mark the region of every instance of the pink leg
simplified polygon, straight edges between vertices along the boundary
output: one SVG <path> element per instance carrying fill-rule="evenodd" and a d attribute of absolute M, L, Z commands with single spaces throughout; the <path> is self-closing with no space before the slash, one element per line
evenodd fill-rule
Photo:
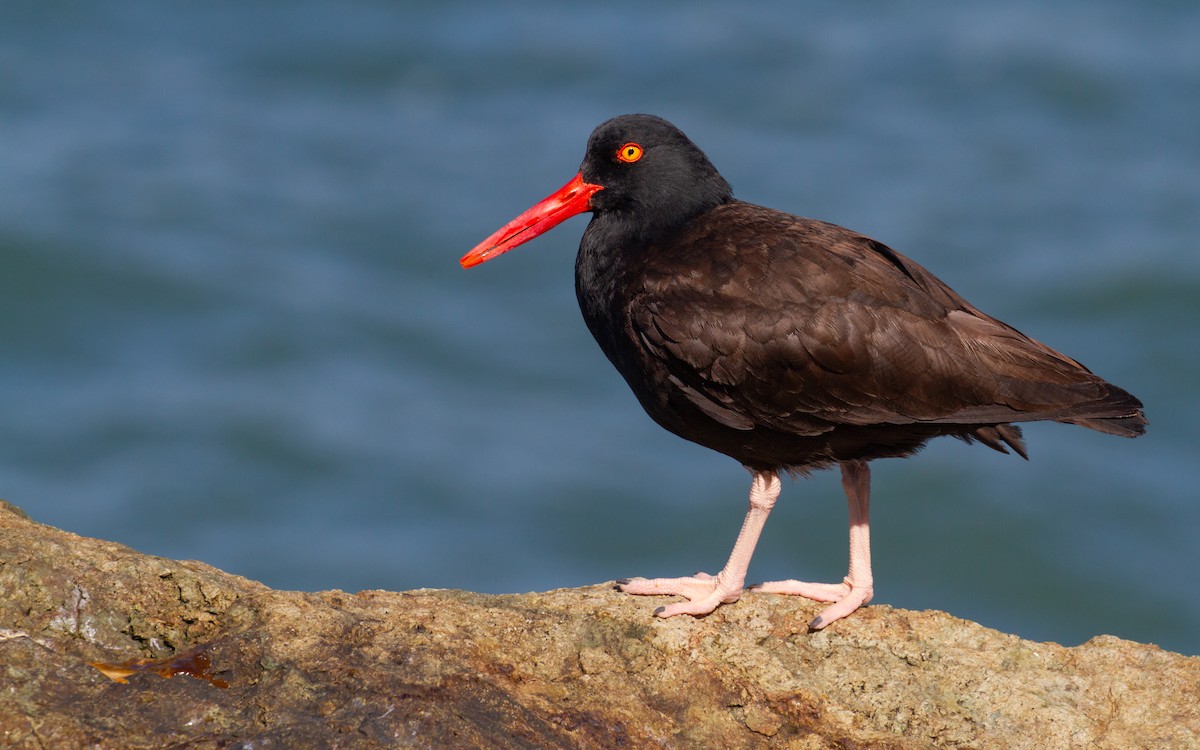
<path fill-rule="evenodd" d="M 749 508 L 727 564 L 715 577 L 701 572 L 692 577 L 647 579 L 637 578 L 618 582 L 618 588 L 627 593 L 643 595 L 679 595 L 687 599 L 656 609 L 655 614 L 664 618 L 680 614 L 702 615 L 710 613 L 723 603 L 734 602 L 741 596 L 749 563 L 765 522 L 780 492 L 781 486 L 778 476 L 773 472 L 755 472 L 749 496 Z"/>
<path fill-rule="evenodd" d="M 871 570 L 869 532 L 870 471 L 866 461 L 849 461 L 841 464 L 843 487 L 847 497 L 850 521 L 849 548 L 850 555 L 848 575 L 841 584 L 810 583 L 793 580 L 764 583 L 751 588 L 758 591 L 802 596 L 819 601 L 835 602 L 817 616 L 810 624 L 810 629 L 817 630 L 850 614 L 871 600 L 873 593 L 873 582 Z"/>

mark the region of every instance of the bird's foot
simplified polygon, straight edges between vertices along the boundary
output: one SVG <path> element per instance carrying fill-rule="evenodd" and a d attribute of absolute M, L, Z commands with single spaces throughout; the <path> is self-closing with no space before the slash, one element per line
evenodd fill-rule
<path fill-rule="evenodd" d="M 744 589 L 741 582 L 734 583 L 726 581 L 721 575 L 714 576 L 704 573 L 698 573 L 691 577 L 649 579 L 643 578 L 624 579 L 617 582 L 617 589 L 623 592 L 638 595 L 658 595 L 681 596 L 686 599 L 656 609 L 654 614 L 665 619 L 682 613 L 697 616 L 709 614 L 722 604 L 736 602 Z"/>
<path fill-rule="evenodd" d="M 839 584 L 812 583 L 793 580 L 786 580 L 757 584 L 748 588 L 755 591 L 800 596 L 822 602 L 833 602 L 833 604 L 822 611 L 809 625 L 811 630 L 819 630 L 837 620 L 842 619 L 870 601 L 873 596 L 873 587 L 870 583 L 855 585 L 848 578 Z"/>

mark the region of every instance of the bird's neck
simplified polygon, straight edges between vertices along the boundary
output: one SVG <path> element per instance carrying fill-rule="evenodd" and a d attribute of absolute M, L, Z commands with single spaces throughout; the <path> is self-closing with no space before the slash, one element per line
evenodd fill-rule
<path fill-rule="evenodd" d="M 577 300 L 586 325 L 602 350 L 618 370 L 623 372 L 622 336 L 626 318 L 624 311 L 630 294 L 635 293 L 638 286 L 635 279 L 648 252 L 653 252 L 653 248 L 635 232 L 621 232 L 621 224 L 608 224 L 601 215 L 595 215 L 582 239 L 576 260 L 575 275 Z"/>
<path fill-rule="evenodd" d="M 596 326 L 606 320 L 612 320 L 612 315 L 618 302 L 619 280 L 624 277 L 631 257 L 625 250 L 627 246 L 613 233 L 592 231 L 599 217 L 594 217 L 582 239 L 576 260 L 575 273 L 577 299 L 586 323 L 601 346 L 607 351 L 606 344 Z"/>

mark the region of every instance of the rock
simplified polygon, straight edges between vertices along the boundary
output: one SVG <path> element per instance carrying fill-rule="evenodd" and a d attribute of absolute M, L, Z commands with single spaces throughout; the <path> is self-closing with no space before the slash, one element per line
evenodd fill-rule
<path fill-rule="evenodd" d="M 751 594 L 703 619 L 654 619 L 649 601 L 616 593 L 609 585 L 502 597 L 444 590 L 299 593 L 275 590 L 197 562 L 165 560 L 35 523 L 11 505 L 0 504 L 0 745 L 13 748 L 121 747 L 574 748 L 1200 748 L 1200 660 L 1103 635 L 1075 648 L 1021 640 L 945 614 L 871 606 L 817 634 L 805 630 L 820 605 L 792 598 Z"/>

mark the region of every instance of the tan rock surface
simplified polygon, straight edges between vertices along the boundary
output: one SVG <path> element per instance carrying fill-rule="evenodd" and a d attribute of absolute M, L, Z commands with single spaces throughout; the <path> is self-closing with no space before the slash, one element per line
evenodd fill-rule
<path fill-rule="evenodd" d="M 1200 660 L 1103 635 L 1075 648 L 1026 641 L 938 612 L 912 612 L 874 605 L 814 635 L 804 628 L 820 606 L 797 599 L 751 594 L 705 618 L 652 619 L 650 602 L 617 593 L 608 585 L 531 594 L 496 596 L 442 590 L 297 593 L 277 591 L 204 565 L 142 555 L 121 545 L 82 537 L 31 522 L 13 507 L 0 503 L 0 746 L 16 748 L 309 747 L 562 748 L 1200 748 Z M 162 663 L 130 667 L 127 683 L 115 682 L 88 662 L 119 663 L 164 656 Z"/>

